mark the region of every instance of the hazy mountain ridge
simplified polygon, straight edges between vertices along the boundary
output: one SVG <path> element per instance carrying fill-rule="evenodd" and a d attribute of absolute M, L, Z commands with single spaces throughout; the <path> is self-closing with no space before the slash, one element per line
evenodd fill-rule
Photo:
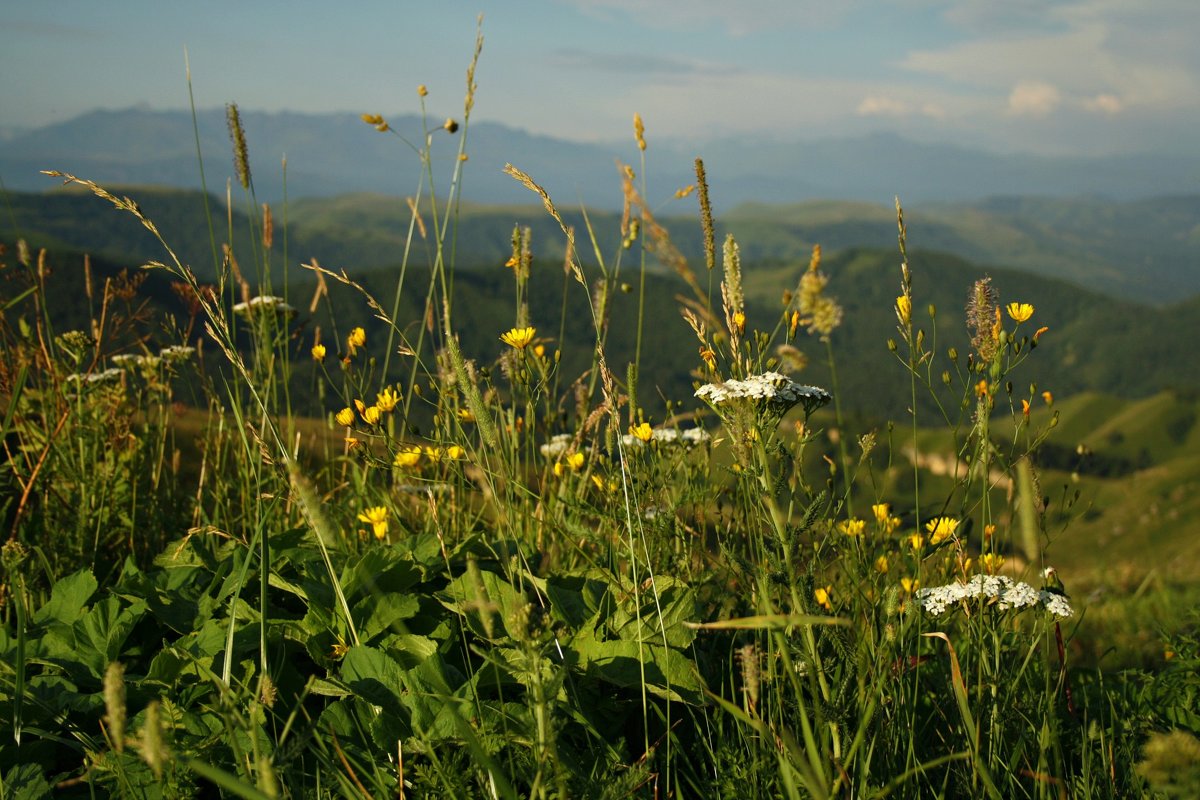
<path fill-rule="evenodd" d="M 920 143 L 889 134 L 814 141 L 734 138 L 698 143 L 654 139 L 651 118 L 647 170 L 653 200 L 693 181 L 693 159 L 704 156 L 716 206 L 722 210 L 750 200 L 775 203 L 821 198 L 866 200 L 887 205 L 896 194 L 908 203 L 975 201 L 993 195 L 1101 195 L 1125 201 L 1156 195 L 1192 193 L 1200 186 L 1200 158 L 1148 155 L 1060 158 L 1015 154 L 1001 155 L 952 145 Z M 39 169 L 64 169 L 102 182 L 157 183 L 188 188 L 201 187 L 191 112 L 132 109 L 94 111 L 61 123 L 14 134 L 0 148 L 0 176 L 10 190 L 40 190 L 48 184 Z M 292 198 L 366 190 L 401 195 L 416 193 L 421 167 L 412 151 L 394 136 L 379 134 L 352 113 L 268 113 L 242 109 L 242 116 L 259 198 L 276 202 L 283 194 L 282 156 L 287 155 L 287 193 Z M 472 121 L 466 142 L 470 165 L 462 196 L 480 203 L 528 202 L 528 193 L 501 172 L 511 162 L 535 177 L 561 203 L 617 209 L 622 199 L 613 160 L 638 161 L 633 139 L 605 146 L 562 140 L 485 121 Z M 210 188 L 219 188 L 233 171 L 223 108 L 199 111 L 196 120 Z M 435 181 L 447 181 L 457 155 L 457 142 L 440 128 L 442 115 L 431 116 Z M 387 117 L 394 130 L 419 145 L 423 126 L 416 115 Z"/>

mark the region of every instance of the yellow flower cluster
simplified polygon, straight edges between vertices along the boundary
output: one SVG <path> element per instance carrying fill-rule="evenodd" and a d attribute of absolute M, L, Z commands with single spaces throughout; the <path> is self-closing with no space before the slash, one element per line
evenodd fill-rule
<path fill-rule="evenodd" d="M 389 527 L 389 515 L 387 509 L 383 506 L 367 507 L 362 513 L 358 514 L 358 520 L 371 525 L 374 535 L 378 540 L 382 540 L 386 537 Z"/>

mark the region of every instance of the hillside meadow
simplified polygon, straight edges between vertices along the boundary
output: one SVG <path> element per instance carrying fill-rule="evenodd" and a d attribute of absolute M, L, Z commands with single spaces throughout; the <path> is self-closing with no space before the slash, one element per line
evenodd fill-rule
<path fill-rule="evenodd" d="M 675 239 L 644 198 L 649 164 L 628 165 L 615 179 L 628 213 L 597 227 L 565 215 L 532 175 L 509 169 L 551 222 L 480 235 L 488 258 L 468 262 L 472 215 L 455 212 L 463 158 L 436 202 L 420 194 L 394 227 L 407 232 L 391 269 L 361 272 L 304 251 L 239 167 L 241 223 L 200 197 L 189 226 L 198 256 L 181 257 L 135 190 L 114 193 L 82 176 L 56 174 L 106 215 L 79 222 L 100 238 L 131 222 L 151 245 L 134 265 L 16 242 L 4 252 L 0 363 L 4 445 L 0 484 L 4 521 L 0 710 L 13 732 L 0 742 L 0 792 L 16 797 L 1066 797 L 1188 796 L 1200 789 L 1195 547 L 1180 536 L 1196 525 L 1196 389 L 1184 338 L 1121 336 L 1146 321 L 1147 309 L 1057 282 L 917 250 L 899 203 L 887 222 L 896 250 L 806 248 L 802 260 L 751 261 L 752 241 L 717 234 L 702 165 L 682 200 L 695 204 L 694 238 Z M 1153 312 L 1157 326 L 1194 324 L 1195 300 Z M 41 244 L 80 246 L 65 216 Z M 464 114 L 452 133 L 467 152 L 474 65 Z M 451 127 L 427 125 L 417 156 Z M 237 164 L 249 158 L 231 107 Z M 363 121 L 389 136 L 382 116 Z"/>

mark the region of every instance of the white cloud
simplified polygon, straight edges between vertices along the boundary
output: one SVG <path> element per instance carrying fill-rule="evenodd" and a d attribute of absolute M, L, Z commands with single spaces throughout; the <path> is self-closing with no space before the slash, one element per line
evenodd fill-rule
<path fill-rule="evenodd" d="M 1083 101 L 1083 106 L 1086 110 L 1096 112 L 1112 115 L 1119 114 L 1124 108 L 1120 98 L 1112 94 L 1102 93 L 1094 97 L 1088 98 Z"/>
<path fill-rule="evenodd" d="M 1062 99 L 1060 92 L 1055 86 L 1041 81 L 1022 81 L 1015 86 L 1008 97 L 1008 113 L 1020 116 L 1046 116 L 1053 112 L 1060 106 Z"/>
<path fill-rule="evenodd" d="M 894 98 L 876 95 L 869 95 L 863 99 L 857 108 L 856 113 L 861 116 L 904 116 L 910 112 L 909 106 Z"/>

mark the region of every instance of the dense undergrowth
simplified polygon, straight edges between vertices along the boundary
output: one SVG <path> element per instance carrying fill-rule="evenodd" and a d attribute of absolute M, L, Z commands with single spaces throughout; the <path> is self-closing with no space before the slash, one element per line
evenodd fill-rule
<path fill-rule="evenodd" d="M 297 299 L 270 209 L 258 210 L 235 108 L 229 114 L 247 213 L 259 223 L 247 240 L 224 243 L 212 224 L 217 284 L 203 285 L 170 252 L 148 268 L 170 276 L 188 312 L 150 322 L 176 343 L 151 349 L 137 305 L 137 277 L 85 285 L 91 329 L 56 331 L 43 266 L 31 252 L 8 253 L 2 329 L 4 577 L 0 712 L 13 726 L 0 745 L 3 796 L 478 797 L 1114 797 L 1195 790 L 1197 640 L 1174 635 L 1165 669 L 1117 672 L 1074 661 L 1072 642 L 1088 603 L 1066 592 L 1043 556 L 1073 500 L 1046 497 L 1037 464 L 1056 420 L 1050 395 L 1011 385 L 1011 370 L 1036 368 L 1037 309 L 1001 300 L 987 279 L 970 288 L 966 322 L 971 352 L 943 354 L 921 320 L 947 311 L 922 307 L 920 264 L 910 265 L 899 204 L 893 375 L 879 382 L 931 400 L 959 458 L 935 481 L 922 464 L 916 416 L 875 430 L 850 431 L 839 407 L 832 333 L 844 320 L 817 251 L 772 317 L 747 313 L 737 242 L 714 242 L 702 164 L 695 189 L 709 241 L 694 270 L 648 205 L 645 161 L 620 173 L 627 211 L 619 242 L 602 242 L 563 224 L 569 258 L 556 276 L 534 273 L 531 238 L 519 228 L 495 268 L 511 272 L 511 330 L 497 330 L 499 358 L 463 351 L 454 288 L 455 199 L 467 158 L 456 159 L 445 198 L 436 196 L 431 140 L 454 134 L 464 157 L 474 88 L 472 61 L 464 114 L 408 145 L 427 168 L 407 223 L 412 250 L 432 253 L 420 284 L 401 268 L 391 297 L 361 292 L 361 311 L 383 323 L 368 336 L 360 318 L 313 330 L 303 323 L 328 296 Z M 650 260 L 671 268 L 687 288 L 676 300 L 696 339 L 677 359 L 692 376 L 696 396 L 648 417 L 640 363 L 658 345 L 643 306 Z M 578 374 L 563 371 L 567 302 L 556 330 L 530 324 L 529 284 L 552 278 L 585 297 L 592 337 Z M 626 289 L 640 298 L 633 359 L 608 363 L 611 298 Z M 316 362 L 327 417 L 317 430 L 295 413 L 293 370 Z M 135 202 L 75 176 L 60 176 L 93 192 L 158 234 Z M 832 384 L 821 389 L 795 381 L 806 351 L 826 363 Z M 358 288 L 352 274 L 306 265 L 321 284 Z M 192 394 L 193 429 L 178 425 L 180 385 Z M 552 219 L 562 217 L 531 175 L 509 172 L 538 195 Z M 425 309 L 413 325 L 395 310 L 414 293 Z M 398 384 L 385 378 L 397 362 L 408 376 Z M 387 120 L 368 114 L 365 121 L 388 134 Z"/>

